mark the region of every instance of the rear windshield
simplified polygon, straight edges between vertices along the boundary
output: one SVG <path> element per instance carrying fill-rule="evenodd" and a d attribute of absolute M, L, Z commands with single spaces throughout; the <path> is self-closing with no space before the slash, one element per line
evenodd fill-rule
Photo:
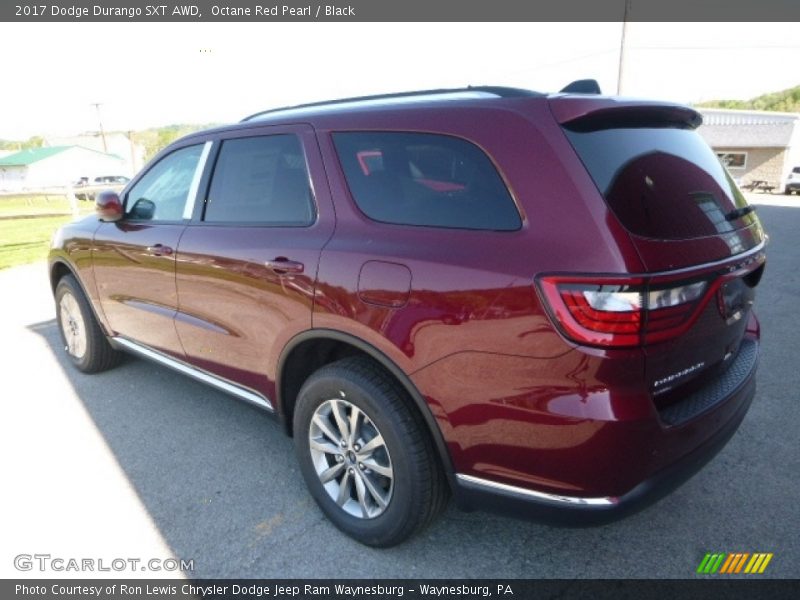
<path fill-rule="evenodd" d="M 352 196 L 359 208 L 373 220 L 395 224 L 452 228 L 512 231 L 521 228 L 521 219 L 510 193 L 491 161 L 481 149 L 466 140 L 449 136 L 423 133 L 383 132 L 345 132 L 332 135 Z"/>
<path fill-rule="evenodd" d="M 639 128 L 615 128 L 584 132 L 564 130 L 610 208 L 625 227 L 637 236 L 660 239 L 686 239 L 720 234 L 749 225 L 756 218 L 751 214 L 740 217 L 731 212 L 748 204 L 715 154 L 695 131 L 663 127 L 643 127 Z"/>

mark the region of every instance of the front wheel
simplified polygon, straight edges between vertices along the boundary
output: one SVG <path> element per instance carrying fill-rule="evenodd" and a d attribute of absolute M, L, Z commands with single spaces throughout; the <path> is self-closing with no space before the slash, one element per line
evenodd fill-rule
<path fill-rule="evenodd" d="M 88 301 L 79 285 L 73 276 L 67 275 L 60 279 L 56 287 L 55 295 L 57 319 L 62 340 L 71 362 L 80 370 L 87 373 L 99 372 L 115 366 L 119 360 L 119 354 L 111 347 L 93 313 Z"/>
<path fill-rule="evenodd" d="M 299 393 L 294 419 L 295 446 L 302 473 L 312 495 L 327 517 L 341 530 L 358 541 L 371 546 L 386 547 L 398 544 L 426 526 L 442 509 L 446 501 L 446 484 L 432 444 L 421 417 L 408 403 L 405 392 L 398 383 L 366 357 L 354 357 L 338 361 L 322 368 L 308 379 Z"/>

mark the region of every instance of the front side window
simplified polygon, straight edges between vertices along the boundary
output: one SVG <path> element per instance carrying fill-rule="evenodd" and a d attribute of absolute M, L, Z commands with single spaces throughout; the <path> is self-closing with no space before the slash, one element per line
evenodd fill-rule
<path fill-rule="evenodd" d="M 126 205 L 126 216 L 131 219 L 138 220 L 169 221 L 181 220 L 195 173 L 199 162 L 203 147 L 202 145 L 194 145 L 177 150 L 164 157 L 143 176 L 128 193 Z"/>
<path fill-rule="evenodd" d="M 297 136 L 289 134 L 275 135 L 227 140 L 223 142 L 211 182 L 204 218 L 205 222 L 230 223 L 246 223 L 270 225 L 305 226 L 313 222 L 315 214 L 308 170 L 301 144 Z"/>
<path fill-rule="evenodd" d="M 513 199 L 493 164 L 482 150 L 468 141 L 450 136 L 422 133 L 378 132 L 345 132 L 333 134 L 334 143 L 353 198 L 360 210 L 373 220 L 393 224 L 484 230 L 512 231 L 521 228 L 521 219 Z"/>

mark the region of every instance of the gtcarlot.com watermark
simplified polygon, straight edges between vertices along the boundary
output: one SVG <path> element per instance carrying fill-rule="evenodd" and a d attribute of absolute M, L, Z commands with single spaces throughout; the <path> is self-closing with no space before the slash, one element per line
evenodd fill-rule
<path fill-rule="evenodd" d="M 173 572 L 181 571 L 191 573 L 194 569 L 194 559 L 158 558 L 143 559 L 139 558 L 89 558 L 61 557 L 48 554 L 20 554 L 14 557 L 14 567 L 19 571 L 60 572 Z"/>

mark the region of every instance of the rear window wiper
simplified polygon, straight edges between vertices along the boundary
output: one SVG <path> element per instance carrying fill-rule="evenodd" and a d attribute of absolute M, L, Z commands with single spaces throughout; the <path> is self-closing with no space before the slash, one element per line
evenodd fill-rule
<path fill-rule="evenodd" d="M 729 221 L 733 221 L 741 218 L 754 211 L 755 211 L 755 206 L 750 205 L 735 209 L 725 214 L 725 219 Z"/>

